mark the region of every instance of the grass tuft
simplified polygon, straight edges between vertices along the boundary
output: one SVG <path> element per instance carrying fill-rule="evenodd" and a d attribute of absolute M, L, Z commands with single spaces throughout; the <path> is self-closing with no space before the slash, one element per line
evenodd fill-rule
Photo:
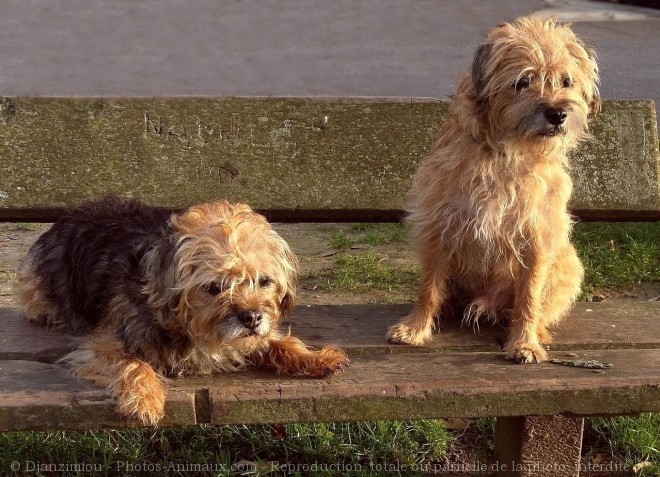
<path fill-rule="evenodd" d="M 351 224 L 347 230 L 338 230 L 331 233 L 329 239 L 330 245 L 334 248 L 342 250 L 347 250 L 353 247 L 361 245 L 381 246 L 406 242 L 408 234 L 408 229 L 404 224 Z"/>
<path fill-rule="evenodd" d="M 414 266 L 392 266 L 384 264 L 385 258 L 373 252 L 369 252 L 359 255 L 342 255 L 335 259 L 336 268 L 331 273 L 332 278 L 338 288 L 355 292 L 365 291 L 370 289 L 389 290 L 398 287 L 417 283 L 419 276 L 419 269 Z"/>
<path fill-rule="evenodd" d="M 365 252 L 358 254 L 345 254 L 335 257 L 333 267 L 325 270 L 308 272 L 301 276 L 301 280 L 314 286 L 318 286 L 327 292 L 336 291 L 346 291 L 358 293 L 376 290 L 381 290 L 389 291 L 410 289 L 412 293 L 417 285 L 420 273 L 419 268 L 414 265 L 388 265 L 386 261 L 387 257 L 373 252 Z"/>
<path fill-rule="evenodd" d="M 617 461 L 621 461 L 631 468 L 637 464 L 643 463 L 638 474 L 643 476 L 660 475 L 660 414 L 644 414 L 637 416 L 625 416 L 610 418 L 593 418 L 589 420 L 591 429 L 601 443 L 608 446 L 613 458 Z"/>

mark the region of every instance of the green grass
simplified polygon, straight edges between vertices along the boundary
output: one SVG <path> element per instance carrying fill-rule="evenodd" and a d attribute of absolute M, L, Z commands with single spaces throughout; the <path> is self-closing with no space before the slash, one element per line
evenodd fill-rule
<path fill-rule="evenodd" d="M 589 298 L 596 290 L 630 287 L 645 282 L 660 280 L 660 222 L 654 223 L 591 223 L 579 224 L 575 227 L 573 237 L 580 258 L 585 268 L 585 277 L 581 299 Z"/>
<path fill-rule="evenodd" d="M 14 224 L 14 229 L 20 231 L 34 231 L 38 229 L 39 227 L 43 225 L 44 224 L 38 223 L 30 223 L 28 222 L 22 223 L 19 222 Z"/>
<path fill-rule="evenodd" d="M 356 292 L 365 291 L 372 289 L 385 290 L 391 290 L 397 287 L 406 286 L 417 283 L 419 276 L 419 269 L 414 266 L 396 266 L 384 264 L 385 257 L 372 252 L 368 252 L 358 255 L 342 255 L 335 259 L 336 268 L 330 274 L 330 280 L 335 283 L 337 288 L 344 290 Z"/>
<path fill-rule="evenodd" d="M 598 440 L 607 447 L 615 462 L 623 462 L 630 468 L 639 463 L 647 463 L 637 475 L 660 475 L 660 414 L 645 414 L 634 417 L 626 416 L 611 418 L 590 418 L 590 431 L 595 434 Z"/>
<path fill-rule="evenodd" d="M 407 240 L 408 232 L 408 228 L 401 224 L 350 224 L 346 230 L 342 229 L 331 233 L 329 241 L 332 247 L 342 250 L 347 250 L 353 247 L 361 245 L 369 245 L 373 246 L 386 245 L 397 243 L 403 243 Z"/>
<path fill-rule="evenodd" d="M 16 274 L 13 270 L 4 268 L 0 268 L 0 282 L 8 282 L 12 281 L 15 277 Z"/>
<path fill-rule="evenodd" d="M 358 254 L 343 254 L 334 258 L 332 268 L 320 271 L 308 272 L 301 277 L 301 281 L 317 286 L 326 292 L 339 291 L 345 291 L 360 293 L 376 290 L 384 291 L 405 290 L 414 290 L 419 279 L 419 267 L 412 265 L 386 265 L 386 256 L 369 251 Z"/>
<path fill-rule="evenodd" d="M 215 466 L 208 475 L 233 475 L 239 461 L 251 471 L 250 475 L 268 475 L 293 470 L 286 475 L 309 475 L 304 466 L 316 465 L 317 471 L 314 475 L 338 475 L 340 469 L 353 469 L 352 475 L 368 475 L 379 465 L 392 464 L 411 466 L 424 464 L 441 458 L 446 454 L 450 435 L 441 421 L 422 420 L 415 421 L 315 424 L 306 425 L 296 424 L 276 426 L 203 426 L 177 429 L 67 432 L 12 433 L 0 435 L 0 476 L 9 473 L 9 465 L 15 461 L 20 462 L 24 471 L 28 462 L 51 464 L 58 463 L 85 464 L 91 467 L 74 469 L 66 475 L 90 475 L 87 471 L 91 468 L 96 475 L 124 475 L 140 469 L 139 475 L 162 475 L 168 470 L 179 470 L 175 475 L 199 475 L 201 465 Z M 285 466 L 298 466 L 299 473 L 294 468 Z M 58 475 L 44 472 L 40 475 Z M 39 476 L 40 472 L 28 472 Z"/>

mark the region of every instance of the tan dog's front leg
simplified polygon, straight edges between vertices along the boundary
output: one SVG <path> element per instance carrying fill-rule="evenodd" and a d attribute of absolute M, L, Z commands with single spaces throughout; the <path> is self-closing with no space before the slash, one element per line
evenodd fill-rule
<path fill-rule="evenodd" d="M 511 317 L 509 337 L 505 347 L 507 358 L 521 364 L 530 363 L 539 363 L 548 359 L 547 353 L 540 341 L 540 335 L 545 335 L 545 328 L 543 324 L 542 305 L 543 291 L 551 264 L 549 258 L 537 251 L 530 251 L 525 258 L 525 267 L 521 267 L 521 273 L 516 284 L 514 309 Z"/>
<path fill-rule="evenodd" d="M 283 337 L 269 340 L 269 348 L 257 362 L 261 365 L 276 369 L 277 373 L 296 376 L 304 376 L 316 378 L 326 377 L 346 367 L 349 363 L 348 357 L 342 350 L 332 347 L 325 347 L 319 351 L 310 349 L 300 340 L 292 336 Z"/>
<path fill-rule="evenodd" d="M 422 265 L 422 278 L 416 303 L 411 313 L 400 323 L 389 327 L 386 337 L 390 343 L 417 345 L 422 345 L 431 340 L 435 316 L 439 311 L 441 306 L 447 297 L 447 289 L 448 277 L 445 269 L 446 265 L 439 259 L 443 255 L 435 246 L 436 241 L 429 238 L 423 247 L 421 256 L 423 260 Z"/>

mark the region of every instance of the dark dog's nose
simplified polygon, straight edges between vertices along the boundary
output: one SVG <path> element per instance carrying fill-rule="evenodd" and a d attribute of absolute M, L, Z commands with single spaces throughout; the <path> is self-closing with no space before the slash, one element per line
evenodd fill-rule
<path fill-rule="evenodd" d="M 262 316 L 260 312 L 252 310 L 242 311 L 237 314 L 238 319 L 242 322 L 245 327 L 252 330 L 258 327 L 262 319 Z"/>
<path fill-rule="evenodd" d="M 550 108 L 545 111 L 545 117 L 549 123 L 555 126 L 559 126 L 563 124 L 567 117 L 567 111 L 562 108 Z"/>

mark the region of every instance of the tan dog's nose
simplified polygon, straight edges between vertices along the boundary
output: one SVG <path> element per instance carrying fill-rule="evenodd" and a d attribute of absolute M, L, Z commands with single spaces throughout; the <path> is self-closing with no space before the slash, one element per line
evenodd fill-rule
<path fill-rule="evenodd" d="M 550 108 L 545 111 L 545 116 L 549 123 L 555 126 L 559 126 L 563 124 L 567 117 L 567 111 L 562 108 Z"/>

